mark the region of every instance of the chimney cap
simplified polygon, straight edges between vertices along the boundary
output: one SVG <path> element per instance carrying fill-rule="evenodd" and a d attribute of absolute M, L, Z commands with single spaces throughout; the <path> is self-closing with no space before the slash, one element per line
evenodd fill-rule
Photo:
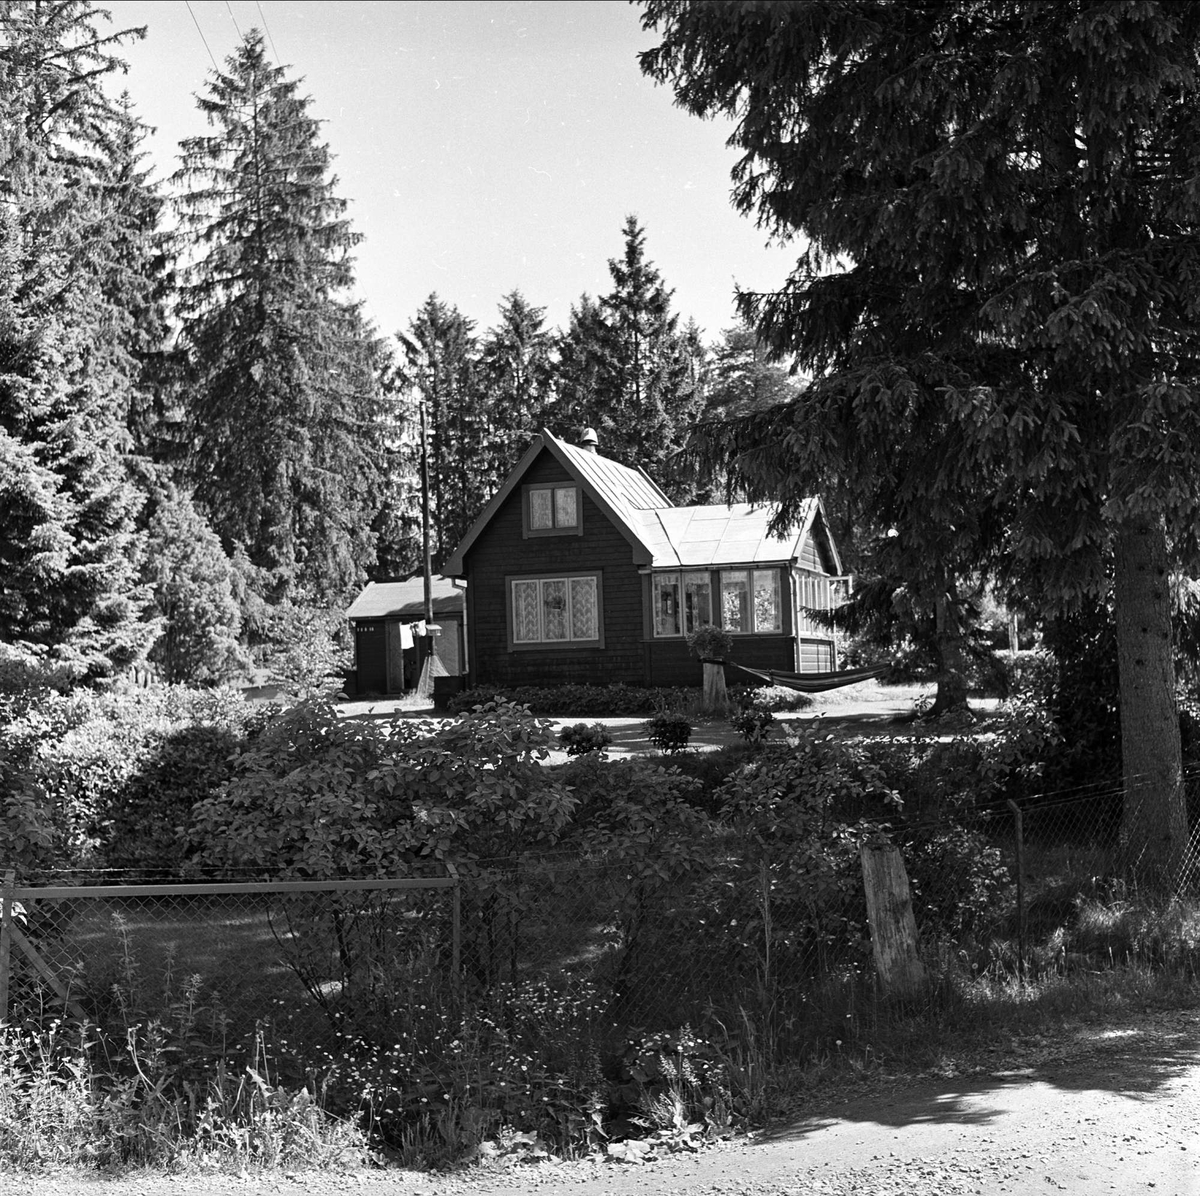
<path fill-rule="evenodd" d="M 588 427 L 583 430 L 580 442 L 581 446 L 587 451 L 595 453 L 598 445 L 598 436 L 594 428 Z"/>

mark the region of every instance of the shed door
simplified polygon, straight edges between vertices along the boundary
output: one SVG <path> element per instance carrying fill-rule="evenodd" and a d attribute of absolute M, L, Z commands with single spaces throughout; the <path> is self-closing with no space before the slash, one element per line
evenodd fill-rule
<path fill-rule="evenodd" d="M 357 687 L 360 693 L 385 693 L 387 689 L 387 661 L 384 625 L 381 621 L 355 623 L 356 670 Z"/>

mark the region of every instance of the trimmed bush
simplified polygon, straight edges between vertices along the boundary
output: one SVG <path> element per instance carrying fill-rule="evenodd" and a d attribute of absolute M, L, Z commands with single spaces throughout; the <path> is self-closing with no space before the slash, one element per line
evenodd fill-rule
<path fill-rule="evenodd" d="M 686 748 L 692 732 L 691 722 L 682 714 L 664 712 L 647 721 L 644 726 L 651 744 L 660 751 L 669 752 L 678 752 Z"/>
<path fill-rule="evenodd" d="M 558 739 L 568 756 L 578 756 L 602 751 L 614 741 L 611 733 L 600 723 L 588 724 L 582 722 L 562 728 L 559 732 Z"/>

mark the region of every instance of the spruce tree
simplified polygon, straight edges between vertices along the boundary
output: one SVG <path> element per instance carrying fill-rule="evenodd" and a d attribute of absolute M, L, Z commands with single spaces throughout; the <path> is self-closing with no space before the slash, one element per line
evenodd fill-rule
<path fill-rule="evenodd" d="M 655 265 L 646 256 L 644 230 L 632 214 L 625 222 L 623 255 L 608 262 L 614 289 L 593 308 L 585 300 L 574 315 L 563 354 L 567 366 L 562 377 L 563 415 L 581 427 L 590 425 L 597 430 L 602 452 L 628 465 L 645 468 L 674 498 L 685 497 L 688 488 L 676 458 L 702 402 L 693 368 L 699 337 L 679 332 L 677 315 L 671 310 L 671 295 Z"/>
<path fill-rule="evenodd" d="M 148 597 L 137 576 L 141 547 L 134 521 L 141 501 L 127 474 L 125 425 L 135 376 L 127 316 L 114 290 L 118 242 L 126 235 L 128 211 L 113 197 L 111 170 L 122 128 L 122 113 L 103 91 L 103 80 L 124 66 L 115 54 L 121 42 L 144 31 L 102 34 L 87 3 L 5 3 L 0 8 L 0 198 L 0 428 L 10 472 L 2 501 L 18 539 L 8 541 L 13 564 L 0 581 L 3 638 L 44 646 L 86 679 L 103 680 L 143 656 L 154 628 L 142 620 Z"/>
<path fill-rule="evenodd" d="M 262 34 L 251 30 L 228 59 L 225 71 L 213 72 L 198 105 L 214 131 L 182 142 L 179 201 L 181 282 L 178 315 L 188 362 L 187 395 L 188 471 L 197 496 L 228 552 L 242 544 L 274 600 L 301 593 L 323 600 L 338 598 L 358 583 L 373 558 L 372 519 L 378 506 L 381 460 L 379 425 L 380 346 L 348 294 L 353 282 L 352 250 L 360 239 L 345 218 L 346 202 L 337 196 L 330 155 L 297 82 L 267 61 Z"/>
<path fill-rule="evenodd" d="M 161 622 L 161 632 L 150 653 L 168 683 L 220 683 L 244 672 L 249 664 L 238 642 L 242 616 L 234 595 L 234 570 L 217 537 L 185 493 L 171 486 L 160 494 L 150 523 L 146 572 L 153 591 L 156 612 Z"/>
<path fill-rule="evenodd" d="M 552 357 L 553 336 L 545 327 L 545 308 L 531 306 L 518 289 L 501 299 L 498 322 L 484 334 L 480 350 L 478 371 L 480 396 L 486 421 L 482 442 L 479 494 L 484 502 L 496 491 L 539 429 L 550 419 L 554 368 Z"/>
<path fill-rule="evenodd" d="M 421 405 L 425 409 L 433 551 L 440 556 L 450 553 L 472 523 L 487 496 L 482 497 L 481 448 L 486 439 L 487 419 L 478 390 L 477 364 L 478 350 L 472 323 L 455 306 L 446 304 L 434 293 L 426 299 L 405 333 L 397 334 L 405 357 L 402 370 L 408 393 L 406 412 L 409 432 L 405 439 L 412 456 L 414 475 L 420 448 L 419 430 Z"/>
<path fill-rule="evenodd" d="M 1194 184 L 1200 119 L 1200 8 L 1190 4 L 1025 3 L 1012 0 L 927 5 L 817 0 L 801 5 L 718 5 L 649 0 L 645 24 L 663 35 L 642 65 L 696 115 L 726 114 L 737 120 L 734 202 L 774 234 L 807 244 L 791 276 L 775 293 L 747 297 L 746 309 L 774 350 L 796 355 L 816 380 L 800 401 L 746 424 L 726 442 L 760 494 L 782 502 L 782 517 L 831 469 L 842 472 L 877 526 L 896 521 L 911 578 L 937 597 L 939 617 L 954 623 L 955 577 L 1002 564 L 1050 617 L 1111 601 L 1115 612 L 1125 796 L 1122 839 L 1132 871 L 1151 881 L 1175 883 L 1188 863 L 1189 841 L 1173 668 L 1170 571 L 1200 559 L 1200 369 L 1195 318 L 1200 306 L 1200 199 Z"/>

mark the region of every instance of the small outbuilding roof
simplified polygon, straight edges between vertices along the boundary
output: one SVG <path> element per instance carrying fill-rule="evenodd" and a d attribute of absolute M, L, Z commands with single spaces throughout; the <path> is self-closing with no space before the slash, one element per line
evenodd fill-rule
<path fill-rule="evenodd" d="M 368 583 L 347 611 L 347 619 L 354 620 L 388 618 L 417 621 L 425 616 L 424 579 L 419 576 L 405 581 Z M 431 580 L 433 614 L 438 616 L 464 612 L 464 592 L 448 578 L 436 575 Z"/>

